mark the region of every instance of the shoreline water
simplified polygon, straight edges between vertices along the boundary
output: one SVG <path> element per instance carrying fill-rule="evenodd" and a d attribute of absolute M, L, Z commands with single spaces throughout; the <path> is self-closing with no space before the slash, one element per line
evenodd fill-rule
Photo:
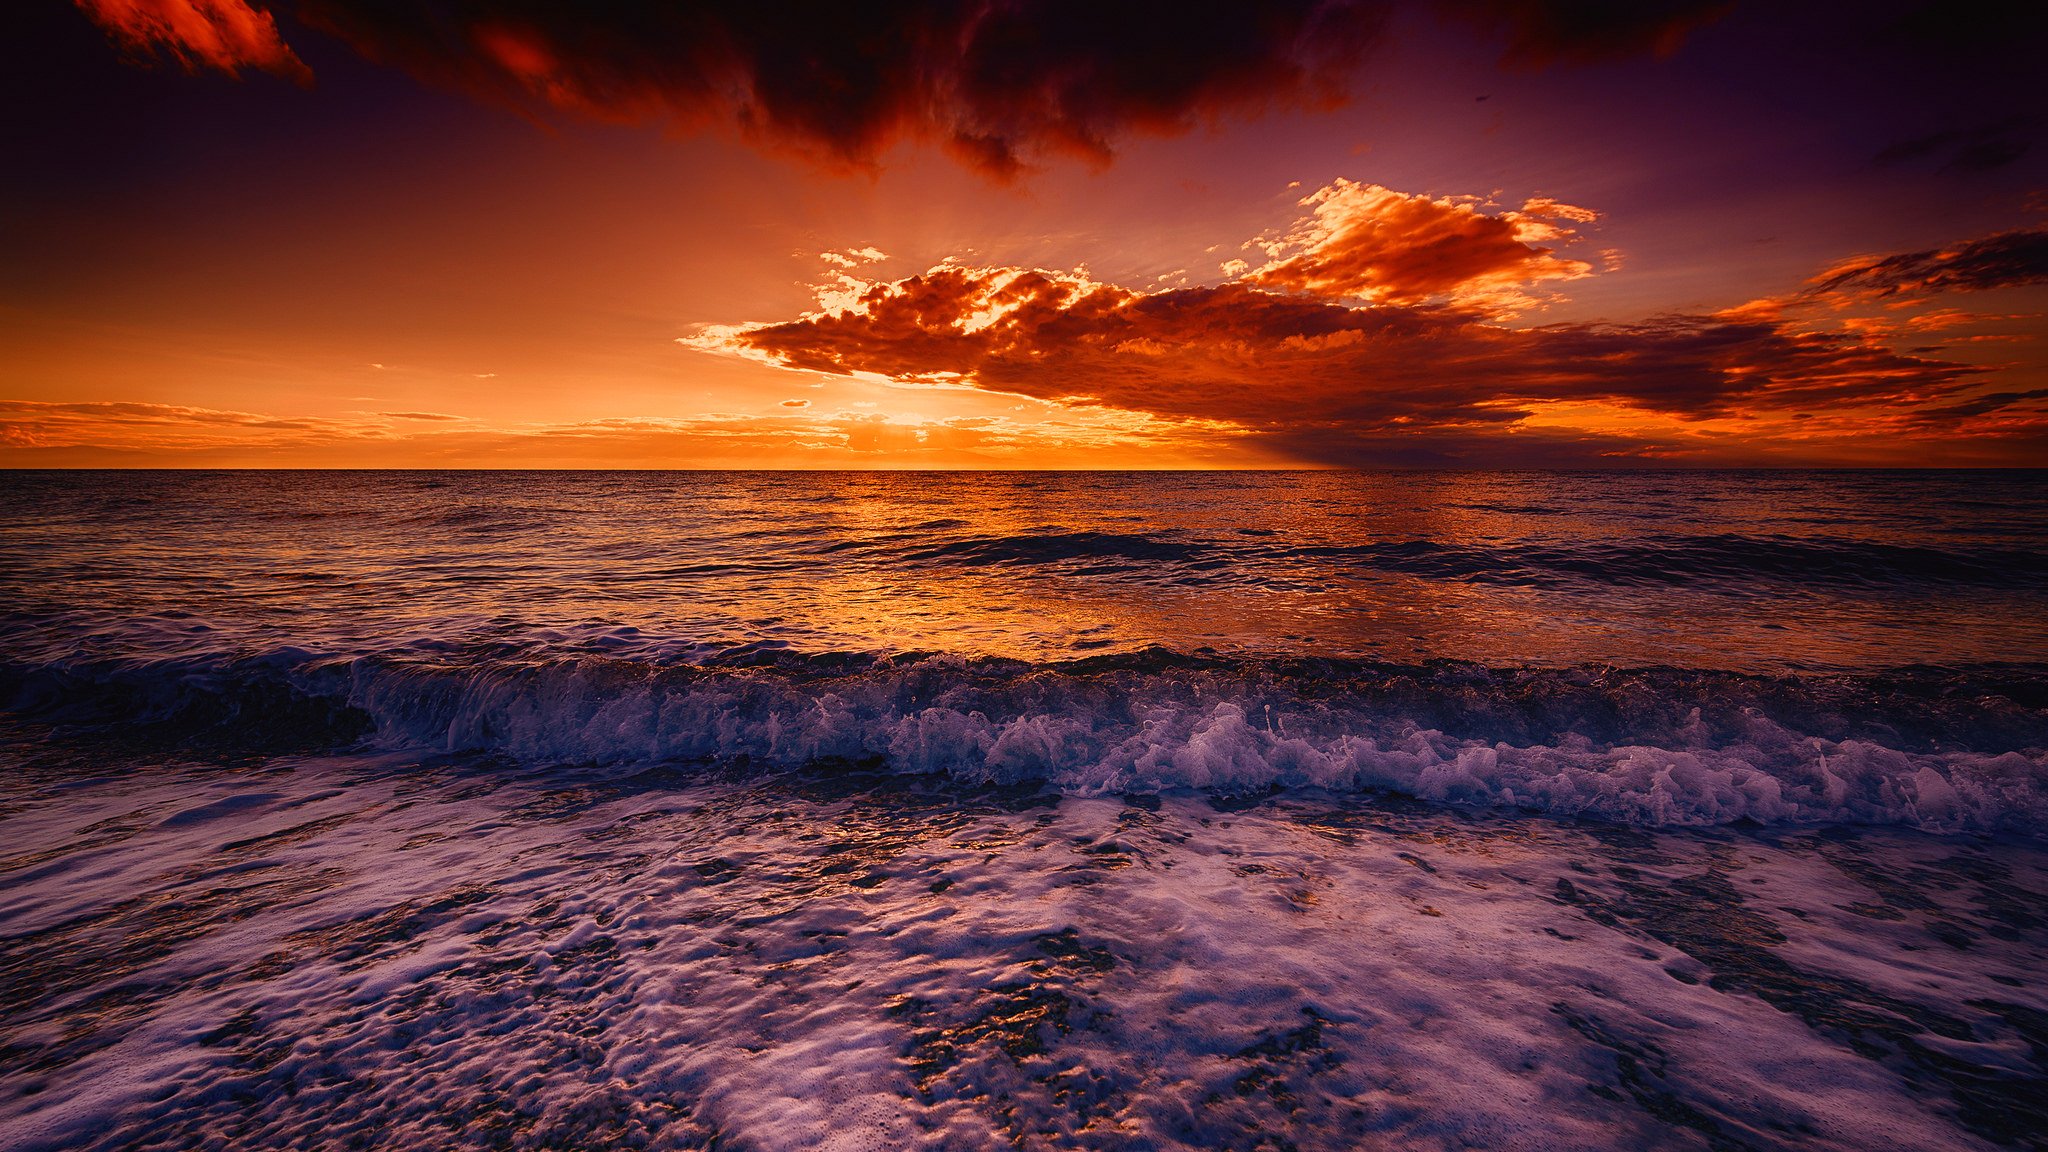
<path fill-rule="evenodd" d="M 633 778 L 442 757 L 289 757 L 139 770 L 69 758 L 46 745 L 40 771 L 17 762 L 0 814 L 9 883 L 0 911 L 0 991 L 8 1001 L 1 1124 L 22 1148 L 123 1148 L 225 1141 L 236 1146 L 532 1146 L 552 1139 L 656 1147 L 1356 1147 L 1654 1146 L 1848 1148 L 2038 1146 L 2045 1072 L 2038 958 L 2048 941 L 2048 848 L 2023 840 L 1847 828 L 1648 829 L 1305 791 L 1243 801 L 1189 794 L 1087 798 L 942 780 L 849 774 L 712 779 L 655 771 Z"/>
<path fill-rule="evenodd" d="M 0 1129 L 10 1147 L 1207 1148 L 2041 1148 L 2048 1088 L 2048 631 L 2048 490 L 2031 477 L 1753 475 L 1201 476 L 489 476 L 7 475 L 0 543 Z"/>

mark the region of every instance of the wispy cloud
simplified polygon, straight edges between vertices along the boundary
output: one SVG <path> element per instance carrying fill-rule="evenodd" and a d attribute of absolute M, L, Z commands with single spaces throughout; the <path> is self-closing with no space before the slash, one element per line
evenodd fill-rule
<path fill-rule="evenodd" d="M 1101 411 L 1033 421 L 1004 417 L 935 419 L 899 417 L 856 405 L 822 412 L 801 408 L 774 414 L 714 413 L 683 417 L 632 417 L 494 426 L 439 414 L 377 413 L 354 419 L 288 418 L 259 413 L 144 403 L 0 401 L 0 465 L 298 465 L 747 466 L 806 467 L 1029 464 L 1053 453 L 1140 464 L 1165 459 L 1194 463 L 1206 448 L 1187 443 L 1188 426 L 1132 413 Z"/>
<path fill-rule="evenodd" d="M 1829 268 L 1813 280 L 1815 290 L 1822 292 L 1859 292 L 1878 296 L 1923 295 L 1948 291 L 1978 291 L 2048 284 L 2048 228 L 2008 231 L 1943 248 L 1876 256 L 1858 256 Z"/>
<path fill-rule="evenodd" d="M 249 68 L 276 73 L 304 83 L 312 79 L 311 71 L 281 39 L 272 14 L 240 0 L 77 0 L 78 7 L 126 50 L 138 53 L 161 52 L 189 70 L 209 68 L 236 74 Z"/>

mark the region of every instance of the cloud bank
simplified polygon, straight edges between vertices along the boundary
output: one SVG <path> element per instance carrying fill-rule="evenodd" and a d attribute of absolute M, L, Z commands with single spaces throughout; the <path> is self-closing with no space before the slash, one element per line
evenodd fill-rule
<path fill-rule="evenodd" d="M 734 125 L 751 140 L 843 167 L 870 168 L 898 140 L 934 141 L 971 166 L 1001 180 L 1013 177 L 1035 158 L 1060 154 L 1107 160 L 1118 137 L 1131 133 L 1171 133 L 1224 116 L 1337 105 L 1386 21 L 1384 5 L 1363 0 L 1272 0 L 1257 4 L 1202 4 L 1173 8 L 1086 0 L 899 0 L 883 3 L 590 3 L 565 0 L 302 0 L 290 9 L 304 25 L 343 39 L 370 60 L 398 66 L 427 81 L 491 99 L 615 121 L 655 121 L 688 130 Z M 301 74 L 305 68 L 278 37 L 271 11 L 239 0 L 77 0 L 123 45 L 159 48 L 188 65 Z"/>
<path fill-rule="evenodd" d="M 0 400 L 0 463 L 10 467 L 234 466 L 665 467 L 1003 467 L 1055 453 L 1131 466 L 1209 464 L 1211 448 L 1184 443 L 1186 428 L 1127 414 L 1097 413 L 1091 418 L 1014 419 L 1006 417 L 899 418 L 885 413 L 847 409 L 813 410 L 808 401 L 788 402 L 775 414 L 701 413 L 685 416 L 631 416 L 567 422 L 500 424 L 442 413 L 366 412 L 340 417 L 283 417 L 262 413 L 140 402 L 55 402 Z"/>
<path fill-rule="evenodd" d="M 1281 109 L 1324 109 L 1343 103 L 1398 6 L 1386 0 L 1271 0 L 1167 6 L 1098 0 L 897 0 L 863 3 L 793 2 L 593 3 L 575 0 L 305 0 L 282 6 L 255 0 L 75 0 L 125 50 L 163 53 L 189 69 L 264 70 L 308 81 L 311 73 L 280 36 L 273 10 L 288 11 L 301 25 L 342 39 L 367 58 L 492 101 L 624 122 L 657 122 L 688 131 L 733 126 L 752 141 L 845 168 L 872 168 L 900 140 L 937 143 L 973 169 L 1006 181 L 1043 157 L 1070 156 L 1105 162 L 1124 135 L 1177 133 L 1200 124 Z M 1722 6 L 1696 3 L 1590 4 L 1577 0 L 1506 4 L 1482 0 L 1442 0 L 1429 6 L 1505 39 L 1504 64 L 1537 67 L 1669 50 Z"/>
<path fill-rule="evenodd" d="M 811 373 L 886 378 L 899 384 L 965 387 L 1237 428 L 1283 456 L 1330 464 L 1558 462 L 1616 456 L 1668 457 L 1702 450 L 1641 433 L 1635 425 L 1683 426 L 1770 424 L 1780 436 L 1885 432 L 1937 436 L 1964 420 L 2024 409 L 2017 434 L 2040 435 L 2036 392 L 1977 398 L 1986 368 L 1888 344 L 1883 329 L 1806 328 L 1775 309 L 1663 315 L 1622 323 L 1510 324 L 1502 307 L 1540 283 L 1592 274 L 1543 243 L 1569 241 L 1567 224 L 1591 222 L 1592 212 L 1546 201 L 1488 215 L 1473 201 L 1422 197 L 1340 181 L 1303 200 L 1315 214 L 1270 248 L 1274 261 L 1221 285 L 1148 291 L 1097 282 L 1082 273 L 944 263 L 916 275 L 839 290 L 817 311 L 785 322 L 713 328 L 685 343 Z M 1982 254 L 2014 247 L 1997 236 L 1941 255 L 1909 254 L 1847 276 L 1964 288 L 1984 279 Z M 1565 435 L 1547 414 L 1574 411 L 1580 435 Z M 1714 459 L 1742 450 L 1732 441 Z"/>

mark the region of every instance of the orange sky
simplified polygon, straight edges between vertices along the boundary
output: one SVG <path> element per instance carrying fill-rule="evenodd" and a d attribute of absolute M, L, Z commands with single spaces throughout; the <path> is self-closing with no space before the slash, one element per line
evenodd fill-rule
<path fill-rule="evenodd" d="M 2039 27 L 1967 29 L 1950 43 L 1917 29 L 1935 8 L 1893 4 L 1834 40 L 1768 7 L 1673 4 L 1621 24 L 1568 19 L 1541 5 L 1281 3 L 1244 28 L 1197 15 L 1143 43 L 1115 7 L 958 5 L 946 18 L 889 5 L 789 32 L 705 5 L 689 19 L 611 26 L 575 5 L 428 4 L 455 39 L 351 1 L 88 0 L 9 19 L 10 97 L 53 110 L 6 141 L 28 163 L 0 184 L 0 466 L 1171 467 L 1706 464 L 2048 464 L 2043 163 L 2031 121 L 2012 112 Z"/>

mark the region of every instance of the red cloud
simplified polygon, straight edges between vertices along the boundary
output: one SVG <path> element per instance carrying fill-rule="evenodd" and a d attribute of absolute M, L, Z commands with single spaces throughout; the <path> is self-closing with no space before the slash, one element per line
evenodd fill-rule
<path fill-rule="evenodd" d="M 1672 428 L 1719 426 L 1694 438 L 1731 437 L 1728 427 L 1761 420 L 1792 441 L 1827 436 L 1849 446 L 1877 435 L 1936 438 L 1969 428 L 2024 452 L 2045 430 L 2036 391 L 1979 396 L 1987 369 L 1891 348 L 1876 331 L 1804 329 L 1773 310 L 1654 317 L 1636 322 L 1509 326 L 1455 301 L 1474 286 L 1563 274 L 1551 256 L 1458 204 L 1342 184 L 1404 224 L 1376 237 L 1378 267 L 1356 247 L 1325 238 L 1253 275 L 1252 281 L 1150 293 L 1092 281 L 1080 273 L 946 265 L 835 300 L 835 306 L 785 323 L 714 329 L 688 343 L 800 370 L 979 388 L 1072 404 L 1096 405 L 1253 434 L 1272 451 L 1324 462 L 1580 462 L 1601 455 L 1671 451 L 1622 428 L 1632 421 Z M 1567 429 L 1541 419 L 1556 404 L 1594 406 L 1612 426 L 1604 433 Z M 1392 302 L 1358 307 L 1324 296 L 1268 291 L 1273 283 Z M 1439 262 L 1412 254 L 1411 247 L 1449 253 Z"/>
<path fill-rule="evenodd" d="M 750 353 L 791 368 L 839 374 L 870 373 L 905 382 L 958 382 L 1050 400 L 1099 404 L 1168 416 L 1226 421 L 1257 430 L 1336 422 L 1364 431 L 1510 422 L 1527 415 L 1518 405 L 1547 400 L 1606 400 L 1649 411 L 1695 418 L 1754 408 L 1790 409 L 1846 402 L 1911 402 L 1948 393 L 1975 370 L 1957 364 L 1904 356 L 1856 337 L 1793 332 L 1777 325 L 1678 315 L 1630 325 L 1569 324 L 1517 329 L 1444 307 L 1355 307 L 1269 293 L 1244 283 L 1146 294 L 1051 272 L 944 266 L 873 289 L 846 311 L 715 333 L 707 343 Z"/>
<path fill-rule="evenodd" d="M 1574 279 L 1592 273 L 1589 263 L 1559 257 L 1541 241 L 1569 241 L 1575 234 L 1557 220 L 1584 222 L 1597 218 L 1593 212 L 1548 200 L 1531 200 L 1523 210 L 1490 217 L 1466 200 L 1418 196 L 1340 179 L 1300 202 L 1315 214 L 1286 239 L 1267 246 L 1275 260 L 1246 277 L 1255 285 L 1379 303 L 1417 303 L 1436 297 L 1508 307 L 1525 302 L 1516 286 L 1541 281 Z"/>
<path fill-rule="evenodd" d="M 78 7 L 122 46 L 134 52 L 162 51 L 189 70 L 212 68 L 233 73 L 248 67 L 272 72 L 303 82 L 311 81 L 311 72 L 282 40 L 271 15 L 240 0 L 77 0 Z"/>

